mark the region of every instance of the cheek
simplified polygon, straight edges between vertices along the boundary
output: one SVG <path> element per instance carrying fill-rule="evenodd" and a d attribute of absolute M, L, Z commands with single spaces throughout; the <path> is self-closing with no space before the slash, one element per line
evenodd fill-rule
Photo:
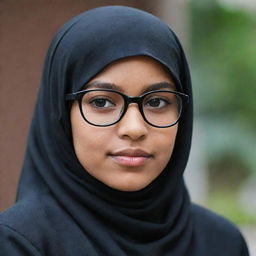
<path fill-rule="evenodd" d="M 109 128 L 103 127 L 105 128 L 93 126 L 87 123 L 82 117 L 79 110 L 78 106 L 74 104 L 71 110 L 71 122 L 73 141 L 74 148 L 76 156 L 80 163 L 84 168 L 87 171 L 92 175 L 97 177 L 97 171 L 102 169 L 105 165 L 106 155 L 107 149 L 106 149 L 109 144 L 113 139 L 114 134 L 113 128 L 109 127 Z"/>
<path fill-rule="evenodd" d="M 88 124 L 84 121 L 81 115 L 79 110 L 78 105 L 74 104 L 72 107 L 71 112 L 71 122 L 73 141 L 74 149 L 77 157 L 81 164 L 85 167 L 85 162 L 90 162 L 89 160 L 95 161 L 97 157 L 97 151 L 99 151 L 103 142 L 107 138 L 104 138 L 103 133 L 99 130 L 100 128 L 95 127 Z M 91 157 L 92 153 L 93 151 L 93 158 Z"/>
<path fill-rule="evenodd" d="M 92 165 L 96 166 L 98 162 L 102 161 L 103 154 L 101 153 L 103 148 L 103 145 L 107 144 L 109 140 L 109 135 L 97 129 L 101 129 L 88 125 L 90 124 L 84 124 L 82 128 L 80 129 L 74 128 L 73 131 L 73 141 L 75 152 L 77 156 L 78 159 L 85 169 L 89 168 Z"/>
<path fill-rule="evenodd" d="M 159 161 L 163 163 L 164 166 L 164 168 L 170 159 L 174 148 L 177 132 L 178 127 L 176 124 L 175 126 L 168 128 L 162 133 L 161 138 L 158 138 L 156 141 L 156 150 L 159 150 L 158 155 L 159 153 Z"/>

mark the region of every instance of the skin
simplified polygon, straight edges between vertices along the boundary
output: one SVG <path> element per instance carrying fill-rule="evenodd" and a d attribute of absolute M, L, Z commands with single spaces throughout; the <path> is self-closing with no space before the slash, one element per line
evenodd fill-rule
<path fill-rule="evenodd" d="M 143 189 L 159 176 L 167 164 L 172 154 L 177 133 L 178 125 L 167 128 L 156 128 L 146 123 L 140 113 L 137 104 L 130 104 L 126 113 L 119 123 L 106 127 L 99 127 L 93 126 L 84 121 L 79 110 L 78 101 L 73 103 L 71 110 L 71 122 L 74 148 L 78 159 L 86 171 L 100 181 L 112 188 L 123 191 L 137 191 Z M 132 96 L 140 96 L 150 85 L 162 82 L 166 82 L 173 85 L 169 90 L 174 90 L 174 84 L 169 72 L 158 62 L 149 57 L 143 56 L 136 56 L 127 58 L 114 62 L 107 67 L 89 82 L 91 88 L 98 88 L 97 83 L 109 83 L 117 85 L 120 90 L 127 95 Z M 126 149 L 134 151 L 138 149 L 147 152 L 150 156 L 139 161 L 135 158 L 113 156 L 112 154 Z M 95 86 L 91 84 L 97 82 Z"/>

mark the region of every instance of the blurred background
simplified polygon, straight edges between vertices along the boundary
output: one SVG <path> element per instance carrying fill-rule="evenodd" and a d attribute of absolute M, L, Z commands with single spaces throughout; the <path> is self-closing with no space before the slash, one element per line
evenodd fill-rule
<path fill-rule="evenodd" d="M 156 1 L 144 0 L 103 1 L 69 0 L 0 0 L 0 74 L 1 78 L 0 91 L 0 212 L 13 204 L 15 197 L 17 183 L 21 168 L 26 145 L 26 139 L 40 79 L 45 54 L 52 36 L 63 23 L 72 17 L 90 8 L 107 5 L 124 5 L 136 7 L 150 12 L 158 16 L 172 27 L 181 40 L 187 55 L 190 66 L 194 93 L 195 118 L 193 144 L 191 155 L 185 176 L 193 201 L 205 206 L 223 215 L 240 226 L 250 246 L 251 254 L 256 255 L 256 123 L 256 72 L 255 68 L 256 60 L 256 0 L 160 0 Z"/>

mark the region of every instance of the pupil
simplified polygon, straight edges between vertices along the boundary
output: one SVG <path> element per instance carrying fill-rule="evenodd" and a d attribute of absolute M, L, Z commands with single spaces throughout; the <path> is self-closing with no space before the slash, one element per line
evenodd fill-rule
<path fill-rule="evenodd" d="M 98 107 L 104 107 L 106 103 L 106 100 L 104 99 L 99 99 L 95 100 L 95 105 Z"/>
<path fill-rule="evenodd" d="M 160 100 L 158 99 L 151 99 L 149 103 L 150 105 L 150 106 L 154 107 L 158 107 L 160 103 Z"/>

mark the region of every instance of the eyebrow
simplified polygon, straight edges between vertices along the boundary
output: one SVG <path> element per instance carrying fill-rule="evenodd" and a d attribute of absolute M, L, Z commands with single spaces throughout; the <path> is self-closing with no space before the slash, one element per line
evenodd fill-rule
<path fill-rule="evenodd" d="M 85 85 L 84 89 L 96 88 L 103 89 L 110 89 L 118 91 L 123 92 L 123 88 L 115 84 L 111 83 L 103 82 L 99 81 L 95 81 Z M 157 83 L 148 85 L 142 92 L 143 93 L 145 93 L 156 90 L 167 89 L 175 90 L 176 89 L 174 84 L 169 82 L 164 81 Z"/>
<path fill-rule="evenodd" d="M 103 82 L 99 81 L 95 81 L 85 85 L 84 89 L 96 88 L 103 89 L 110 89 L 119 91 L 123 91 L 122 88 L 115 84 L 111 83 Z"/>
<path fill-rule="evenodd" d="M 163 81 L 164 82 L 160 82 L 158 83 L 152 84 L 148 86 L 147 87 L 143 92 L 144 93 L 149 92 L 154 90 L 169 89 L 175 90 L 175 85 L 171 83 Z"/>

